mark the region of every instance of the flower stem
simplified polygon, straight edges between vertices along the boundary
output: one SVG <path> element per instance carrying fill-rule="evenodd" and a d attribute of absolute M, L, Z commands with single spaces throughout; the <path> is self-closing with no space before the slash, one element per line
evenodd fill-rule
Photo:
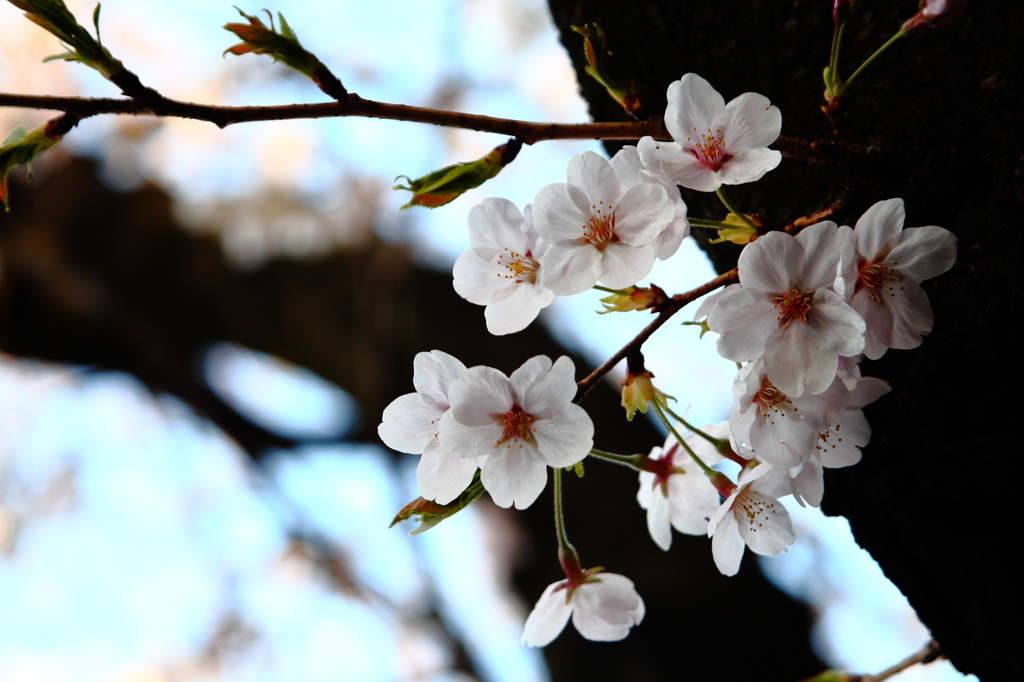
<path fill-rule="evenodd" d="M 564 521 L 562 501 L 562 470 L 559 468 L 554 468 L 554 499 L 556 530 L 558 538 L 559 548 L 559 554 L 564 566 L 566 557 L 576 557 L 576 553 L 574 548 L 568 540 L 566 535 Z M 578 565 L 578 558 L 576 562 Z"/>
<path fill-rule="evenodd" d="M 747 225 L 756 230 L 756 226 L 747 215 L 736 208 L 726 195 L 723 187 L 719 187 L 716 193 L 720 200 L 727 209 L 746 223 Z M 731 225 L 727 227 L 735 227 L 735 225 Z"/>
<path fill-rule="evenodd" d="M 679 434 L 667 418 L 659 401 L 651 401 L 659 417 L 677 441 L 687 452 L 703 471 L 707 475 L 712 477 L 719 472 L 713 470 L 696 455 L 692 449 Z"/>
<path fill-rule="evenodd" d="M 591 450 L 590 455 L 596 458 L 611 462 L 634 469 L 638 471 L 646 471 L 640 464 L 644 460 L 644 455 L 620 455 L 597 450 Z"/>
<path fill-rule="evenodd" d="M 847 21 L 843 21 L 834 33 L 831 50 L 829 63 L 830 79 L 831 82 L 827 83 L 830 94 L 836 94 L 835 89 L 835 85 L 839 82 L 838 65 L 840 51 L 842 38 Z"/>
<path fill-rule="evenodd" d="M 733 229 L 737 227 L 736 224 L 733 224 L 725 222 L 703 219 L 687 218 L 691 226 L 702 227 L 717 229 Z"/>
<path fill-rule="evenodd" d="M 664 408 L 667 413 L 677 421 L 692 432 L 708 441 L 715 448 L 720 451 L 723 445 L 728 442 L 728 440 L 715 438 L 692 425 L 676 413 L 666 404 Z"/>
<path fill-rule="evenodd" d="M 861 64 L 853 74 L 844 83 L 837 94 L 842 94 L 847 90 L 858 75 L 880 55 L 899 39 L 906 35 L 906 31 L 900 30 Z"/>
<path fill-rule="evenodd" d="M 591 288 L 601 291 L 614 294 L 625 295 L 630 295 L 631 291 L 608 288 L 600 285 L 595 285 Z"/>

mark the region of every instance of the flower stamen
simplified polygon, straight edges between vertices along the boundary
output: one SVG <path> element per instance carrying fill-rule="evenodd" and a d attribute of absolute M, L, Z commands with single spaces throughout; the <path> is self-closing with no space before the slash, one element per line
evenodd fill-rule
<path fill-rule="evenodd" d="M 782 292 L 770 299 L 774 306 L 779 312 L 777 319 L 784 328 L 788 328 L 790 322 L 795 320 L 806 323 L 811 309 L 811 301 L 813 294 L 800 292 L 797 288 L 793 288 L 787 292 Z"/>
<path fill-rule="evenodd" d="M 504 414 L 497 416 L 502 425 L 503 432 L 501 439 L 497 441 L 496 446 L 511 441 L 524 441 L 533 443 L 534 439 L 532 434 L 536 430 L 531 426 L 535 418 L 532 414 L 527 413 L 519 406 L 514 404 L 512 408 Z M 511 448 L 511 444 L 507 444 L 506 448 Z M 523 447 L 520 442 L 519 447 Z"/>
<path fill-rule="evenodd" d="M 506 248 L 497 258 L 497 264 L 504 267 L 509 274 L 498 273 L 498 276 L 507 279 L 513 279 L 518 283 L 525 282 L 535 284 L 539 267 L 538 261 L 533 258 L 530 250 L 525 254 L 519 254 Z"/>
<path fill-rule="evenodd" d="M 592 212 L 588 223 L 582 226 L 584 239 L 602 252 L 610 243 L 619 241 L 619 237 L 615 232 L 616 215 L 614 206 L 605 207 L 602 200 L 598 206 L 591 205 Z"/>
<path fill-rule="evenodd" d="M 902 277 L 897 274 L 894 268 L 899 263 L 886 261 L 874 262 L 870 263 L 862 259 L 858 262 L 859 268 L 858 278 L 855 287 L 855 291 L 866 290 L 869 298 L 877 303 L 885 293 L 885 289 L 889 290 L 891 296 L 895 296 L 895 286 L 889 286 L 889 283 L 902 281 Z"/>
<path fill-rule="evenodd" d="M 785 416 L 787 411 L 798 411 L 789 398 L 771 383 L 766 376 L 760 390 L 755 394 L 753 402 L 757 407 L 761 416 L 770 420 L 773 425 L 775 416 Z"/>
<path fill-rule="evenodd" d="M 694 148 L 688 150 L 704 166 L 714 171 L 718 171 L 731 156 L 726 153 L 726 146 L 724 140 L 724 133 L 718 128 L 713 134 L 709 127 L 705 133 L 698 133 L 695 126 L 692 131 L 697 135 L 697 140 L 687 136 L 686 141 Z"/>

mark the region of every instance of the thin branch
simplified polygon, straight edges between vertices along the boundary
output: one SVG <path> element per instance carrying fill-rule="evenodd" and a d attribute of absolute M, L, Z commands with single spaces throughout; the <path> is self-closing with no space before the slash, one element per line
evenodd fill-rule
<path fill-rule="evenodd" d="M 935 640 L 931 640 L 924 648 L 912 655 L 879 673 L 874 675 L 866 675 L 860 678 L 860 682 L 881 682 L 906 669 L 918 664 L 926 664 L 932 662 L 941 656 L 941 650 L 939 645 Z"/>
<path fill-rule="evenodd" d="M 600 379 L 604 377 L 613 367 L 630 354 L 639 350 L 649 337 L 674 315 L 686 305 L 715 290 L 738 281 L 738 269 L 735 268 L 690 291 L 673 296 L 655 320 L 646 327 L 633 339 L 589 375 L 577 383 L 578 389 L 574 402 L 579 403 Z"/>
<path fill-rule="evenodd" d="M 351 92 L 344 101 L 323 103 L 268 106 L 221 106 L 183 102 L 159 96 L 158 103 L 150 94 L 148 103 L 131 99 L 40 96 L 0 93 L 0 106 L 61 111 L 75 115 L 80 119 L 103 114 L 150 115 L 192 119 L 210 122 L 222 128 L 232 124 L 259 121 L 341 117 L 364 117 L 415 122 L 494 133 L 516 138 L 525 144 L 554 139 L 614 139 L 631 140 L 646 136 L 662 139 L 671 138 L 662 121 L 605 122 L 573 124 L 532 122 L 367 100 Z M 804 140 L 780 136 L 775 144 L 785 156 L 798 157 L 818 156 Z"/>

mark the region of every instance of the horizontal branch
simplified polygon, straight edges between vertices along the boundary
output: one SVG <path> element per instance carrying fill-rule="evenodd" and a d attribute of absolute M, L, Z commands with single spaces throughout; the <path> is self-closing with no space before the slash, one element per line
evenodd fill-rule
<path fill-rule="evenodd" d="M 341 117 L 364 117 L 415 122 L 494 133 L 518 139 L 525 144 L 554 139 L 607 139 L 632 140 L 647 136 L 669 140 L 669 134 L 662 121 L 605 122 L 573 124 L 532 122 L 367 100 L 351 92 L 344 101 L 322 103 L 269 106 L 224 106 L 190 103 L 159 97 L 159 101 L 142 102 L 135 99 L 63 97 L 0 93 L 0 106 L 60 111 L 72 114 L 81 119 L 103 114 L 164 116 L 206 121 L 223 128 L 229 125 L 246 122 Z M 796 138 L 780 137 L 775 144 L 785 156 L 804 157 L 814 154 L 807 143 Z"/>
<path fill-rule="evenodd" d="M 738 269 L 735 268 L 690 291 L 673 296 L 655 320 L 646 327 L 633 339 L 589 375 L 577 383 L 578 390 L 574 402 L 579 403 L 600 379 L 604 377 L 613 367 L 630 354 L 641 349 L 646 340 L 676 313 L 688 304 L 717 289 L 738 281 Z"/>

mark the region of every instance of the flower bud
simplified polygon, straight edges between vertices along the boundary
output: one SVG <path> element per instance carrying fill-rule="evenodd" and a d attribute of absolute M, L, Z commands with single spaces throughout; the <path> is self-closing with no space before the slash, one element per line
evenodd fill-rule
<path fill-rule="evenodd" d="M 596 22 L 578 26 L 571 26 L 572 30 L 584 36 L 584 48 L 587 61 L 586 72 L 605 87 L 608 92 L 629 114 L 638 119 L 646 118 L 646 111 L 641 99 L 635 82 L 622 67 L 607 47 L 605 34 Z"/>
<path fill-rule="evenodd" d="M 509 163 L 514 160 L 523 144 L 517 140 L 512 139 L 508 143 L 498 146 L 482 158 L 475 161 L 452 164 L 416 179 L 400 175 L 395 179 L 405 178 L 407 185 L 396 184 L 392 189 L 413 191 L 413 198 L 400 208 L 404 210 L 414 206 L 423 206 L 427 208 L 435 208 L 449 203 L 467 191 L 477 187 L 495 176 Z"/>
<path fill-rule="evenodd" d="M 718 238 L 709 240 L 710 243 L 719 243 L 727 241 L 740 245 L 744 245 L 756 239 L 758 235 L 757 229 L 751 226 L 739 216 L 729 213 L 723 222 L 737 226 L 730 228 L 723 228 L 718 230 Z M 756 225 L 760 225 L 760 220 L 755 216 L 747 216 Z"/>
<path fill-rule="evenodd" d="M 965 11 L 967 0 L 920 0 L 919 12 L 904 23 L 901 28 L 901 32 L 907 32 L 925 26 L 936 27 L 951 23 L 961 18 Z"/>
<path fill-rule="evenodd" d="M 249 24 L 235 23 L 226 24 L 223 28 L 236 34 L 243 42 L 224 51 L 239 55 L 250 53 L 270 55 L 275 61 L 279 61 L 310 79 L 326 94 L 340 100 L 347 96 L 347 91 L 334 74 L 314 55 L 303 48 L 296 35 L 280 12 L 278 13 L 281 29 L 279 34 L 274 25 L 273 16 L 267 11 L 270 22 L 269 28 L 256 16 L 248 15 L 241 10 L 237 11 L 248 20 Z"/>
<path fill-rule="evenodd" d="M 668 399 L 676 400 L 654 387 L 652 380 L 655 376 L 644 368 L 642 353 L 636 352 L 627 357 L 627 374 L 622 383 L 622 400 L 621 405 L 626 409 L 628 421 L 632 421 L 636 411 L 646 413 L 648 402 L 659 401 L 665 405 Z"/>
<path fill-rule="evenodd" d="M 99 28 L 100 4 L 96 5 L 92 17 L 97 37 L 94 39 L 85 28 L 80 25 L 62 0 L 7 0 L 12 4 L 25 12 L 26 18 L 49 32 L 59 39 L 64 47 L 68 48 L 67 52 L 47 57 L 44 62 L 59 59 L 67 61 L 76 61 L 96 70 L 109 79 L 112 75 L 125 71 L 122 63 L 114 58 L 106 48 L 102 46 Z"/>
<path fill-rule="evenodd" d="M 463 493 L 449 504 L 441 504 L 418 497 L 402 508 L 396 515 L 389 527 L 416 516 L 420 525 L 409 534 L 416 535 L 429 529 L 465 508 L 483 494 L 484 488 L 480 480 L 480 474 L 479 469 L 474 476 L 473 480 Z"/>
<path fill-rule="evenodd" d="M 21 127 L 14 128 L 0 144 L 0 200 L 4 205 L 5 211 L 9 211 L 8 192 L 6 178 L 11 169 L 20 165 L 27 166 L 29 182 L 33 179 L 32 165 L 35 159 L 45 151 L 57 145 L 62 138 L 58 124 L 65 117 L 61 117 L 29 132 Z"/>
<path fill-rule="evenodd" d="M 841 25 L 845 22 L 849 15 L 852 3 L 851 0 L 835 0 L 833 14 L 835 29 L 838 30 Z"/>
<path fill-rule="evenodd" d="M 649 309 L 653 312 L 658 312 L 668 299 L 667 294 L 659 287 L 653 284 L 648 288 L 631 287 L 624 293 L 616 293 L 600 299 L 605 310 L 598 311 L 600 315 L 612 312 L 625 312 Z"/>

